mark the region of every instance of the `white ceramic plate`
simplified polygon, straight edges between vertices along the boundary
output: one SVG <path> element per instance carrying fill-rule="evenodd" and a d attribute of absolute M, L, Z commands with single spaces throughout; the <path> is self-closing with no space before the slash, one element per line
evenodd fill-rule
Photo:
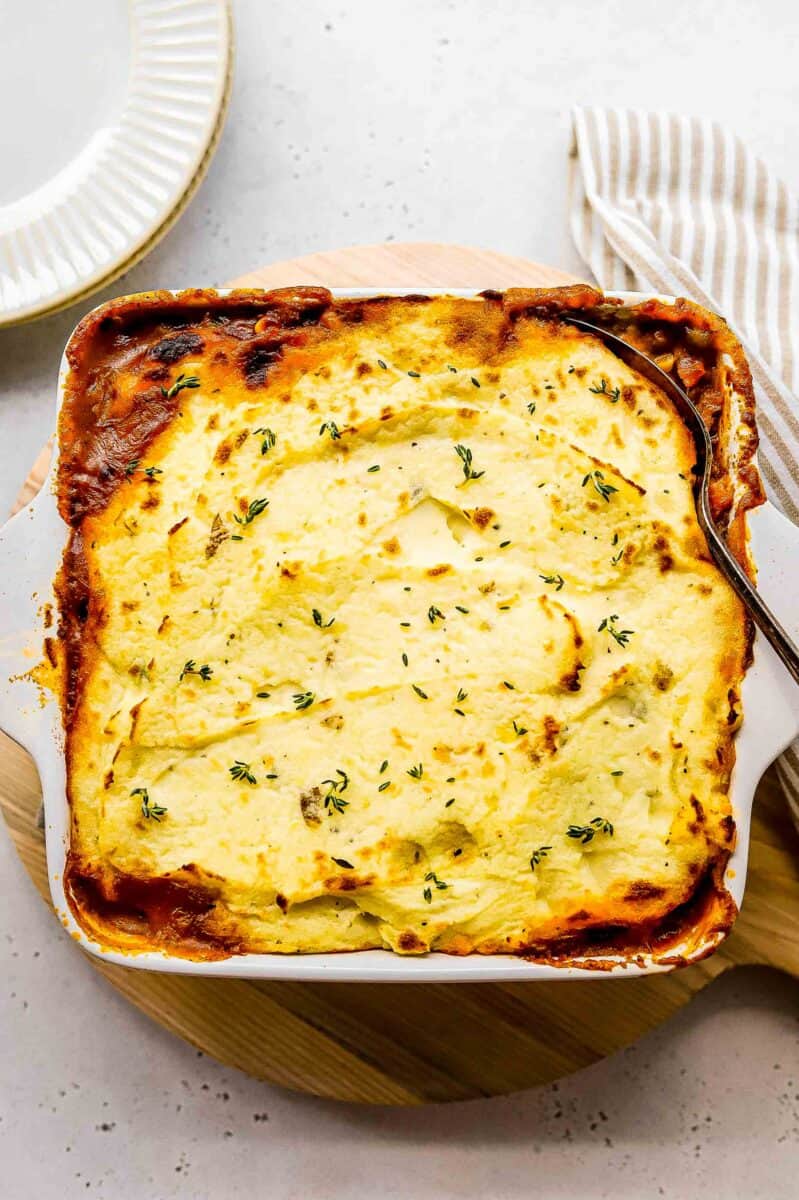
<path fill-rule="evenodd" d="M 221 127 L 227 92 L 232 41 L 228 0 L 69 0 L 65 3 L 29 0 L 4 7 L 0 55 L 0 104 L 4 113 L 3 166 L 0 175 L 0 326 L 48 312 L 90 292 L 128 268 L 165 231 L 199 181 Z"/>
<path fill-rule="evenodd" d="M 65 927 L 87 951 L 118 965 L 177 973 L 242 978 L 348 981 L 491 981 L 607 978 L 609 974 L 627 978 L 669 969 L 642 956 L 642 965 L 631 965 L 620 956 L 609 971 L 531 963 L 509 955 L 456 957 L 434 952 L 421 957 L 405 957 L 383 950 L 301 955 L 248 954 L 217 962 L 193 962 L 152 951 L 131 956 L 101 949 L 76 923 L 66 901 L 62 881 L 69 835 L 60 711 L 53 698 L 43 704 L 37 687 L 24 676 L 41 657 L 43 640 L 42 609 L 52 598 L 52 579 L 58 567 L 68 531 L 58 514 L 52 485 L 53 465 L 49 477 L 35 501 L 0 529 L 0 726 L 32 754 L 39 770 L 44 798 L 48 873 L 54 906 Z M 769 645 L 757 634 L 754 645 L 754 660 L 745 678 L 742 693 L 744 719 L 736 743 L 736 759 L 731 788 L 732 809 L 738 832 L 737 847 L 727 867 L 726 886 L 739 908 L 744 895 L 752 803 L 755 789 L 765 769 L 799 733 L 799 706 L 796 688 Z M 767 502 L 749 514 L 751 546 L 758 569 L 758 586 L 790 634 L 799 640 L 799 603 L 794 582 L 799 548 L 799 530 Z M 377 294 L 406 294 L 414 289 L 371 288 L 367 289 L 333 289 L 333 295 L 359 297 Z M 421 288 L 419 293 L 475 296 L 475 290 Z M 60 371 L 59 402 L 68 368 L 64 357 Z M 646 298 L 624 292 L 625 300 Z"/>

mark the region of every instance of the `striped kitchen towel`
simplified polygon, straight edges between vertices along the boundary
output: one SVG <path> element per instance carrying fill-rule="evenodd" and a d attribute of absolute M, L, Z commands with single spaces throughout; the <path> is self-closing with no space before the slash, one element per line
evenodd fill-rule
<path fill-rule="evenodd" d="M 686 296 L 726 316 L 746 349 L 755 384 L 760 438 L 760 465 L 769 498 L 799 525 L 799 384 L 799 203 L 786 187 L 730 133 L 714 122 L 670 114 L 623 109 L 577 108 L 573 112 L 574 145 L 572 152 L 570 219 L 575 245 L 602 288 L 635 290 Z M 798 741 L 779 759 L 778 772 L 799 821 L 799 745 Z"/>

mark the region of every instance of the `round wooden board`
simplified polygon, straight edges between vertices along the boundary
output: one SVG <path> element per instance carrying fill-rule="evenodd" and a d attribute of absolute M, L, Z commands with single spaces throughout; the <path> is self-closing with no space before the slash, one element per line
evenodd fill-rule
<path fill-rule="evenodd" d="M 536 984 L 324 984 L 244 982 L 152 974 L 91 963 L 114 987 L 159 1023 L 221 1061 L 270 1082 L 328 1098 L 375 1103 L 409 1105 L 504 1094 L 556 1079 L 619 1049 L 669 1017 L 710 981 L 735 964 L 769 964 L 799 976 L 799 841 L 774 774 L 769 771 L 759 787 L 754 817 L 749 878 L 744 908 L 732 935 L 713 958 L 669 975 L 630 980 Z M 273 287 L 307 282 L 332 286 L 493 287 L 549 285 L 572 281 L 558 270 L 487 251 L 435 244 L 390 244 L 326 252 L 267 267 L 235 280 L 238 285 Z M 36 823 L 40 794 L 35 766 L 16 744 L 0 734 L 0 804 L 21 858 L 43 897 L 49 902 L 43 840 Z M 47 460 L 45 451 L 22 492 L 25 503 L 40 486 Z"/>

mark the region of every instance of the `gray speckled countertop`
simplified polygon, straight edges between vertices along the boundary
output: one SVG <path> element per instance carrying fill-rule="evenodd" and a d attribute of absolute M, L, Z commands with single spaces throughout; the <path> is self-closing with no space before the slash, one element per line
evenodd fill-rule
<path fill-rule="evenodd" d="M 267 1197 L 347 1200 L 377 1191 L 387 1197 L 670 1197 L 794 1198 L 799 1190 L 799 984 L 768 971 L 746 970 L 719 980 L 675 1020 L 628 1050 L 557 1085 L 501 1099 L 412 1112 L 343 1106 L 288 1094 L 223 1068 L 150 1023 L 104 984 L 65 937 L 36 896 L 6 837 L 0 836 L 0 1198 L 62 1200 L 94 1195 L 119 1200 Z M 211 171 L 182 219 L 161 245 L 105 295 L 155 286 L 219 283 L 260 263 L 337 245 L 385 240 L 445 240 L 484 245 L 577 270 L 565 219 L 568 107 L 575 101 L 670 107 L 723 119 L 795 187 L 799 184 L 799 87 L 795 64 L 799 9 L 777 0 L 673 0 L 667 7 L 655 3 L 509 0 L 409 0 L 391 5 L 373 0 L 237 0 L 237 71 L 228 124 Z M 31 325 L 0 332 L 0 508 L 7 508 L 52 423 L 53 386 L 63 341 L 89 303 Z M 59 50 L 45 35 L 58 0 L 28 0 L 31 18 L 42 22 L 37 77 L 45 80 Z M 27 145 L 26 108 L 4 123 L 4 162 Z M 71 83 L 82 106 L 97 73 L 73 73 Z M 96 4 L 80 3 L 90 42 L 98 18 Z"/>

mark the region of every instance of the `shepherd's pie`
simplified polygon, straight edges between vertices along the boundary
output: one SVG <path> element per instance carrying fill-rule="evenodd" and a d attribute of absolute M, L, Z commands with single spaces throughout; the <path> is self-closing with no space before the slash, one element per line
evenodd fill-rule
<path fill-rule="evenodd" d="M 316 287 L 269 292 L 148 294 L 109 303 L 85 319 L 72 340 L 60 431 L 59 502 L 72 531 L 58 583 L 61 625 L 46 649 L 61 679 L 72 823 L 66 889 L 80 925 L 106 946 L 206 958 L 248 952 L 319 952 L 384 947 L 403 953 L 515 953 L 544 960 L 601 963 L 608 952 L 668 954 L 687 926 L 723 932 L 735 915 L 722 878 L 735 837 L 728 790 L 751 634 L 742 606 L 712 562 L 696 518 L 692 488 L 693 442 L 667 398 L 591 336 L 563 322 L 565 312 L 583 312 L 634 340 L 677 376 L 702 408 L 715 442 L 714 507 L 732 545 L 746 559 L 745 511 L 761 501 L 750 378 L 740 347 L 721 320 L 686 302 L 625 307 L 586 287 L 457 296 L 339 299 Z"/>

